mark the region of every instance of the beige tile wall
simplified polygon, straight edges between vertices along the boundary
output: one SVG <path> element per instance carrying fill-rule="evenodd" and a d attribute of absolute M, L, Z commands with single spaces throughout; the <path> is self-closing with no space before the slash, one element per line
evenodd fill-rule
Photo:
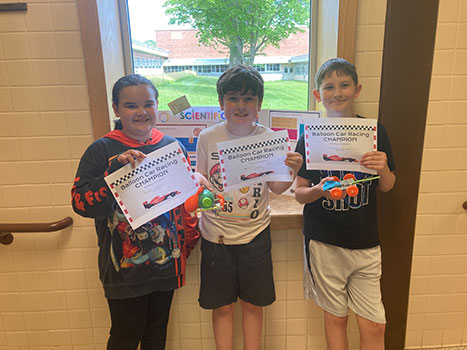
<path fill-rule="evenodd" d="M 49 222 L 71 215 L 76 219 L 73 228 L 56 233 L 16 234 L 13 245 L 0 247 L 0 349 L 89 349 L 105 342 L 108 322 L 108 313 L 97 276 L 96 263 L 96 238 L 89 222 L 73 215 L 70 206 L 70 190 L 78 160 L 84 149 L 92 140 L 92 130 L 80 33 L 75 1 L 36 1 L 28 1 L 28 12 L 0 13 L 0 222 Z M 12 1 L 0 0 L 0 4 Z"/>
<path fill-rule="evenodd" d="M 17 234 L 13 245 L 0 247 L 0 349 L 104 349 L 109 325 L 108 311 L 97 272 L 96 259 L 96 238 L 91 221 L 74 215 L 69 205 L 69 192 L 78 161 L 84 149 L 93 139 L 83 58 L 75 0 L 49 1 L 29 0 L 27 13 L 0 13 L 0 117 L 3 121 L 0 130 L 0 222 L 51 221 L 70 215 L 75 219 L 73 227 L 57 233 L 31 234 Z M 273 256 L 278 300 L 266 309 L 262 345 L 263 349 L 325 349 L 322 311 L 311 302 L 303 300 L 302 269 L 303 264 L 301 234 L 298 230 L 277 231 L 273 232 Z M 357 105 L 358 112 L 369 117 L 377 117 L 386 0 L 359 0 L 356 65 L 364 88 Z M 197 304 L 199 281 L 199 247 L 188 261 L 187 285 L 176 294 L 169 327 L 168 349 L 214 349 L 210 313 L 199 308 Z M 358 334 L 355 318 L 351 317 L 349 328 L 351 349 L 358 349 Z M 235 349 L 241 349 L 241 328 L 237 321 L 235 332 Z M 454 124 L 461 124 L 463 119 L 454 111 L 449 119 Z M 461 258 L 452 264 L 460 271 L 467 263 Z M 418 299 L 414 304 L 425 311 L 426 299 Z M 433 126 L 433 142 L 438 142 L 436 136 L 445 133 Z M 465 324 L 465 311 L 455 315 Z M 461 105 L 451 104 L 451 111 L 462 110 Z M 455 159 L 447 160 L 439 155 L 445 164 L 455 164 Z M 465 150 L 455 150 L 465 157 Z M 465 221 L 455 225 L 465 227 Z M 431 328 L 438 320 L 432 319 Z M 445 111 L 439 105 L 437 111 Z M 439 69 L 446 69 L 442 63 Z"/>
<path fill-rule="evenodd" d="M 355 103 L 357 113 L 369 118 L 377 118 L 378 114 L 381 73 L 382 67 L 382 55 L 384 39 L 384 32 L 387 0 L 359 0 L 358 3 L 355 64 L 359 75 L 359 81 L 362 85 L 362 91 Z"/>
<path fill-rule="evenodd" d="M 406 348 L 411 349 L 458 346 L 462 345 L 467 349 L 467 215 L 461 204 L 467 200 L 467 23 L 467 0 L 440 0 L 435 49 L 422 167 L 415 236 L 406 343 Z"/>

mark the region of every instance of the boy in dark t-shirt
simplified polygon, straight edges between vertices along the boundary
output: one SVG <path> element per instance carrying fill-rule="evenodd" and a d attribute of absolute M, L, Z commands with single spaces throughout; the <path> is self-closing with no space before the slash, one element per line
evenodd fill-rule
<path fill-rule="evenodd" d="M 307 253 L 308 268 L 305 272 L 305 291 L 324 311 L 326 340 L 330 349 L 348 349 L 347 333 L 348 309 L 352 309 L 355 313 L 360 332 L 360 349 L 384 349 L 385 313 L 381 298 L 380 284 L 381 272 L 381 255 L 377 227 L 376 194 L 378 190 L 386 192 L 392 189 L 395 183 L 394 165 L 390 143 L 384 126 L 378 122 L 377 128 L 378 150 L 364 154 L 359 164 L 376 171 L 381 178 L 359 183 L 359 194 L 355 197 L 333 199 L 328 191 L 323 190 L 324 183 L 336 176 L 341 179 L 344 175 L 344 171 L 307 170 L 305 161 L 298 174 L 295 196 L 298 202 L 306 204 L 303 213 L 304 221 L 305 249 Z M 353 107 L 354 100 L 359 96 L 362 87 L 359 83 L 355 67 L 345 59 L 336 58 L 326 61 L 315 75 L 316 88 L 313 92 L 318 102 L 322 102 L 328 118 L 336 117 L 363 118 L 355 114 Z M 304 138 L 302 134 L 295 150 L 305 158 Z M 354 176 L 359 179 L 370 177 L 369 173 L 354 172 Z"/>

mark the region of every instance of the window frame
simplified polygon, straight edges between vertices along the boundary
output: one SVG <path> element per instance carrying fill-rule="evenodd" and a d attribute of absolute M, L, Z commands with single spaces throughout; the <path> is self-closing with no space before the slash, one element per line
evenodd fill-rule
<path fill-rule="evenodd" d="M 106 72 L 104 68 L 103 50 L 115 52 L 118 56 L 125 52 L 130 52 L 130 29 L 128 25 L 128 8 L 126 0 L 118 0 L 118 11 L 105 11 L 105 5 L 100 12 L 96 0 L 77 0 L 77 7 L 79 17 L 88 85 L 88 91 L 90 102 L 90 107 L 94 138 L 98 139 L 110 130 L 110 115 L 107 94 L 111 87 L 106 85 Z M 337 56 L 345 58 L 354 63 L 357 13 L 357 0 L 337 0 L 339 13 L 337 27 Z M 116 45 L 108 45 L 104 47 L 101 38 L 105 30 L 113 30 L 113 28 L 100 24 L 100 19 L 103 20 L 112 15 L 112 20 L 118 20 L 114 17 L 119 15 L 121 38 L 121 48 Z M 310 38 L 319 32 L 318 13 L 319 3 L 326 0 L 311 0 L 310 10 L 311 14 Z M 312 78 L 316 70 L 317 62 L 316 55 L 309 55 L 309 110 L 314 109 L 312 93 L 314 83 Z M 132 57 L 124 54 L 123 67 L 118 67 L 122 75 L 132 73 Z M 317 45 L 316 40 L 310 40 L 310 52 L 317 52 Z"/>

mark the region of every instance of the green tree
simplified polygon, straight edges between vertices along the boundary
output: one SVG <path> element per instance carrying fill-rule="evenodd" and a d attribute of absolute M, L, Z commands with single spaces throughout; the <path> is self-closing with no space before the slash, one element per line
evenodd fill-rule
<path fill-rule="evenodd" d="M 166 14 L 171 17 L 170 24 L 189 24 L 194 28 L 199 30 L 198 37 L 200 43 L 218 48 L 222 52 L 229 52 L 229 62 L 231 66 L 239 63 L 253 65 L 255 58 L 268 45 L 278 47 L 280 41 L 299 31 L 304 31 L 299 27 L 308 24 L 310 11 L 310 0 L 167 0 L 163 3 L 166 8 Z"/>
<path fill-rule="evenodd" d="M 147 40 L 143 42 L 145 43 L 145 44 L 149 46 L 156 47 L 157 47 L 157 45 L 155 41 L 153 40 Z"/>

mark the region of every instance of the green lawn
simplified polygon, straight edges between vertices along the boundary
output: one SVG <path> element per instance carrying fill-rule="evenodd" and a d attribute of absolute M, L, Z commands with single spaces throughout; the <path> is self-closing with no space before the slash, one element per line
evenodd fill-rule
<path fill-rule="evenodd" d="M 168 110 L 168 103 L 181 96 L 186 95 L 189 102 L 192 106 L 217 106 L 218 102 L 216 88 L 217 77 L 198 76 L 188 73 L 172 73 L 159 76 L 148 77 L 155 85 L 159 92 L 159 110 Z M 306 82 L 298 81 L 267 81 L 265 84 L 265 93 L 262 109 L 307 110 L 307 106 L 308 86 Z"/>

